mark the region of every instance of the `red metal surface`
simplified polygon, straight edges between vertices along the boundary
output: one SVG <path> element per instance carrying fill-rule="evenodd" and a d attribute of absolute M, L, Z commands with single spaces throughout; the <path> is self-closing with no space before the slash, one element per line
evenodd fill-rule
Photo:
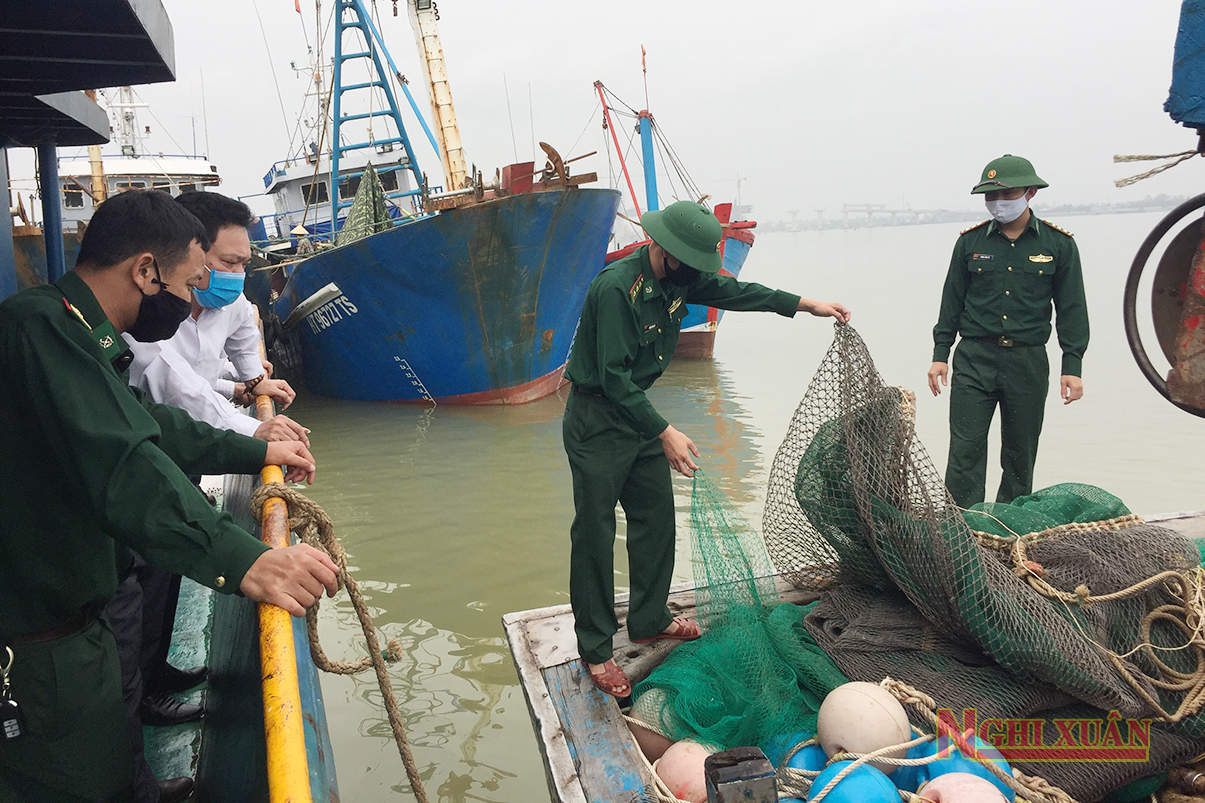
<path fill-rule="evenodd" d="M 1175 345 L 1173 367 L 1167 378 L 1167 390 L 1173 401 L 1199 408 L 1205 408 L 1205 235 L 1194 256 L 1190 275 L 1183 294 L 1183 304 L 1179 330 Z"/>
<path fill-rule="evenodd" d="M 679 340 L 675 350 L 675 357 L 693 359 L 709 359 L 713 356 L 715 337 L 716 332 L 712 331 L 693 331 L 680 333 Z"/>
<path fill-rule="evenodd" d="M 501 188 L 505 194 L 518 194 L 530 192 L 533 184 L 534 162 L 524 162 L 504 166 L 501 171 Z"/>

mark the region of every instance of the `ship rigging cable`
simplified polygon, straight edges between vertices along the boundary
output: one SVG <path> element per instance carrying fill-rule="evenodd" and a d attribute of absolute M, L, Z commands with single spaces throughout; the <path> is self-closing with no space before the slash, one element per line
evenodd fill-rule
<path fill-rule="evenodd" d="M 289 134 L 289 124 L 287 114 L 284 107 L 283 99 L 270 49 L 256 0 L 252 0 L 252 5 L 257 18 L 273 78 L 276 90 L 286 134 Z"/>

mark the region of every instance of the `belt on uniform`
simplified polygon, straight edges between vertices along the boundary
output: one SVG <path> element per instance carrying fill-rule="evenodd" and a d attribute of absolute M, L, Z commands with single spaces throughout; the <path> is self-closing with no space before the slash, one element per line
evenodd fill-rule
<path fill-rule="evenodd" d="M 605 394 L 601 391 L 590 390 L 575 384 L 573 387 L 573 392 L 589 396 L 600 398 L 607 398 Z"/>
<path fill-rule="evenodd" d="M 1003 336 L 984 336 L 982 337 L 974 337 L 972 339 L 982 342 L 988 343 L 1007 348 L 1016 347 L 1026 347 L 1032 344 L 1018 342 L 1010 338 Z"/>
<path fill-rule="evenodd" d="M 78 633 L 90 624 L 93 618 L 82 614 L 69 620 L 62 625 L 58 627 L 39 633 L 10 637 L 6 639 L 7 643 L 12 646 L 20 646 L 51 641 Z"/>

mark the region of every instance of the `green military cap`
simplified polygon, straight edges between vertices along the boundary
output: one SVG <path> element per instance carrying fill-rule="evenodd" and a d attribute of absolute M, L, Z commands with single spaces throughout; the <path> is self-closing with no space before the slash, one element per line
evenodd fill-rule
<path fill-rule="evenodd" d="M 983 170 L 980 181 L 972 190 L 972 194 L 980 194 L 1003 189 L 1012 189 L 1020 187 L 1031 187 L 1044 188 L 1049 185 L 1038 177 L 1030 161 L 1022 157 L 1007 154 L 988 163 Z"/>
<path fill-rule="evenodd" d="M 720 249 L 722 226 L 713 213 L 703 204 L 690 201 L 678 201 L 659 211 L 650 211 L 641 216 L 640 223 L 652 240 L 681 262 L 703 273 L 718 273 L 722 264 Z"/>

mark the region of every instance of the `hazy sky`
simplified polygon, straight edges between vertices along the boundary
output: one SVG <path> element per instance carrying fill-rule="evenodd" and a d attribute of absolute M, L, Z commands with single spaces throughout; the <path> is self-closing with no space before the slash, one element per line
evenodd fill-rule
<path fill-rule="evenodd" d="M 1028 156 L 1050 186 L 1034 204 L 1109 201 L 1160 193 L 1195 194 L 1202 190 L 1199 159 L 1123 190 L 1111 182 L 1151 166 L 1111 163 L 1114 153 L 1170 153 L 1194 148 L 1196 134 L 1171 122 L 1164 112 L 1180 3 L 1170 0 L 1016 0 L 1006 3 L 971 0 L 690 0 L 581 2 L 577 0 L 441 0 L 441 34 L 467 157 L 486 173 L 515 160 L 512 126 L 520 160 L 532 158 L 532 137 L 553 143 L 566 158 L 597 149 L 600 154 L 573 167 L 608 174 L 600 114 L 586 127 L 599 102 L 591 84 L 598 78 L 631 106 L 644 106 L 639 47 L 648 49 L 648 102 L 662 130 L 699 186 L 719 201 L 735 196 L 737 175 L 746 177 L 740 193 L 762 220 L 784 219 L 790 209 L 839 215 L 842 203 L 876 203 L 917 208 L 973 208 L 979 202 L 968 194 L 985 161 L 1006 152 Z M 197 116 L 197 140 L 221 169 L 223 191 L 236 196 L 262 191 L 261 178 L 271 163 L 284 157 L 307 83 L 288 66 L 307 62 L 301 19 L 290 0 L 163 0 L 175 30 L 177 82 L 137 90 L 179 144 L 191 150 L 192 114 Z M 409 77 L 424 113 L 428 111 L 404 0 L 395 18 L 390 0 L 376 0 L 385 38 L 400 70 Z M 420 164 L 436 176 L 440 169 L 417 126 L 410 126 Z M 145 112 L 138 122 L 153 125 L 156 150 L 175 149 Z M 312 41 L 315 0 L 300 0 Z M 207 121 L 200 120 L 202 69 Z M 503 75 L 511 95 L 509 117 Z"/>

